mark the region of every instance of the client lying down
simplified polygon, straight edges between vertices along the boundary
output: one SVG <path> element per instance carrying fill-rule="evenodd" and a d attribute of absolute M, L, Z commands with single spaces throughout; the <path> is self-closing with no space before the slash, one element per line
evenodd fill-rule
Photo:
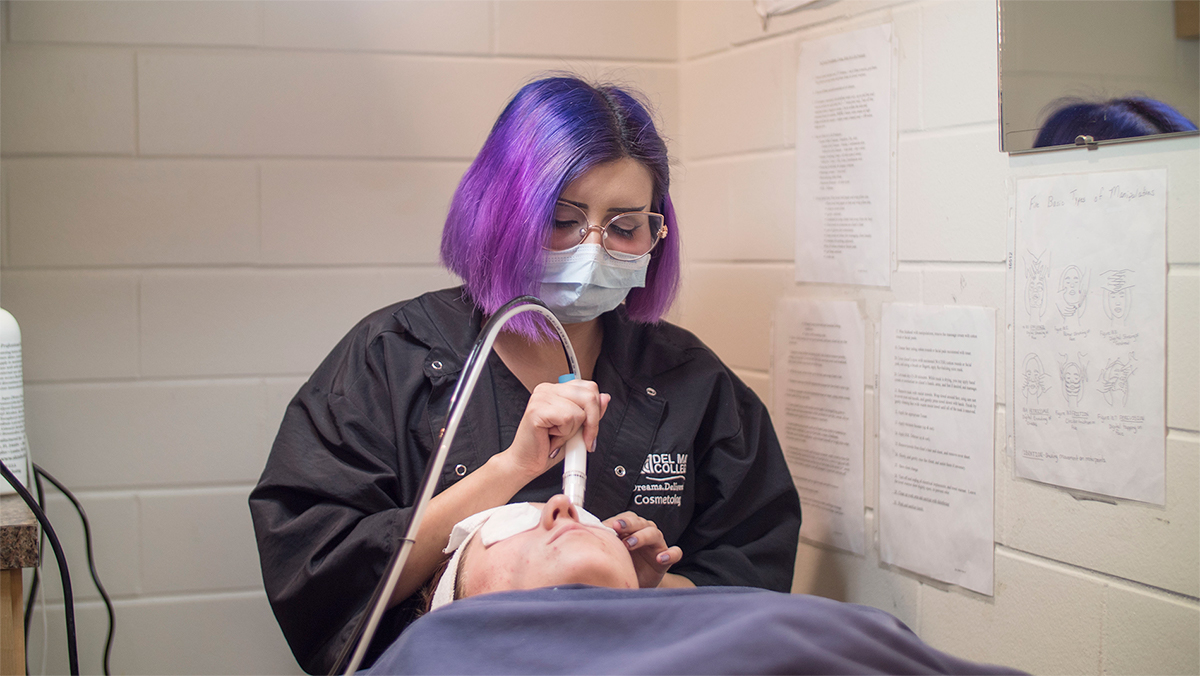
<path fill-rule="evenodd" d="M 655 524 L 628 512 L 604 521 L 573 506 L 560 494 L 543 505 L 532 503 L 511 504 L 476 514 L 454 526 L 446 552 L 453 554 L 431 600 L 432 610 L 405 630 L 366 673 L 490 673 L 505 674 L 600 673 L 809 674 L 1022 673 L 1007 668 L 968 662 L 929 647 L 896 618 L 880 610 L 807 595 L 788 594 L 741 587 L 656 589 L 669 567 L 683 555 L 678 547 L 667 547 Z"/>

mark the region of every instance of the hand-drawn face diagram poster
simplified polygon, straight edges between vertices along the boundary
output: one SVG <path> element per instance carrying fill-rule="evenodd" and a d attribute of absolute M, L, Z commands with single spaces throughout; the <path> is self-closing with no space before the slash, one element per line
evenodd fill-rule
<path fill-rule="evenodd" d="M 804 509 L 803 537 L 859 554 L 865 554 L 863 451 L 865 328 L 856 303 L 848 301 L 809 301 L 783 298 L 776 311 L 772 370 L 773 408 L 772 417 Z"/>
<path fill-rule="evenodd" d="M 1017 182 L 1015 236 L 1010 264 L 1013 329 L 1013 438 L 1017 476 L 1042 482 L 1161 505 L 1165 500 L 1164 476 L 1165 450 L 1165 283 L 1166 173 L 1160 170 L 1074 175 L 1024 180 Z"/>
<path fill-rule="evenodd" d="M 804 42 L 799 56 L 797 114 L 797 198 L 796 281 L 889 286 L 892 251 L 892 201 L 891 180 L 893 125 L 893 44 L 890 24 Z"/>
<path fill-rule="evenodd" d="M 995 382 L 995 312 L 992 308 L 885 304 L 881 324 L 879 370 L 879 521 L 880 553 L 882 561 L 987 595 L 993 595 L 993 518 Z"/>

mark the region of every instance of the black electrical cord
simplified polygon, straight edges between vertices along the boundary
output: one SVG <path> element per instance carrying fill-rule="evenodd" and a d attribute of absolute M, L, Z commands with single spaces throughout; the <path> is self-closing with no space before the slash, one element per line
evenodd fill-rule
<path fill-rule="evenodd" d="M 34 462 L 33 469 L 40 485 L 40 478 L 44 477 L 66 496 L 76 509 L 80 517 L 84 532 L 87 557 L 91 577 L 107 609 L 109 625 L 103 658 L 103 669 L 105 676 L 110 674 L 109 664 L 115 624 L 115 615 L 112 603 L 101 582 L 95 567 L 93 548 L 89 521 L 81 504 L 70 491 L 51 475 Z"/>
<path fill-rule="evenodd" d="M 45 514 L 34 498 L 25 487 L 1 461 L 0 464 L 0 473 L 17 492 L 36 517 L 50 541 L 59 567 L 64 599 L 64 609 L 68 648 L 69 669 L 72 676 L 78 676 L 79 672 L 73 598 L 72 590 L 65 556 L 56 534 Z"/>
<path fill-rule="evenodd" d="M 30 674 L 28 663 L 29 659 L 28 642 L 34 605 L 40 582 L 40 565 L 44 551 L 45 536 L 44 532 L 39 535 L 38 552 L 39 565 L 34 568 L 28 598 L 25 605 L 24 623 L 25 651 L 25 670 L 26 676 Z M 45 508 L 44 489 L 41 477 L 34 471 L 35 484 L 37 491 L 37 500 L 40 507 Z"/>

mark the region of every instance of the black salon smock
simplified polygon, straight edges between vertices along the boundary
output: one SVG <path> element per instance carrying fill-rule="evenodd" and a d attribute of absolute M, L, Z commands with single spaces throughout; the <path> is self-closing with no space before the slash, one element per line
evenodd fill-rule
<path fill-rule="evenodd" d="M 366 605 L 408 523 L 426 467 L 448 415 L 448 401 L 481 325 L 481 314 L 459 289 L 446 289 L 381 309 L 362 320 L 333 350 L 289 404 L 260 481 L 249 497 L 266 591 L 282 629 L 300 665 L 311 674 L 328 672 Z M 691 333 L 665 322 L 650 324 L 632 322 L 621 308 L 603 315 L 604 343 L 592 377 L 612 398 L 600 426 L 597 450 L 589 455 L 585 508 L 604 519 L 629 509 L 657 523 L 668 543 L 682 548 L 684 558 L 670 570 L 700 585 L 750 586 L 790 592 L 800 521 L 799 500 L 767 412 L 760 400 Z M 512 376 L 495 357 L 481 373 L 439 480 L 439 493 L 510 444 L 525 402 L 496 404 L 495 394 L 511 391 Z M 415 596 L 386 612 L 367 657 L 368 665 L 412 621 L 420 604 Z M 544 501 L 561 490 L 561 467 L 555 467 L 520 491 L 512 501 Z"/>

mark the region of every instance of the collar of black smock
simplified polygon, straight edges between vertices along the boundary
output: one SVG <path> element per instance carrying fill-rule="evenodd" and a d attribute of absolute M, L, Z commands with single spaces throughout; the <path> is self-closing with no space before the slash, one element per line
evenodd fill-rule
<path fill-rule="evenodd" d="M 653 384 L 653 378 L 693 360 L 693 355 L 686 349 L 672 341 L 669 334 L 681 330 L 665 322 L 656 325 L 635 321 L 628 317 L 625 307 L 621 306 L 601 316 L 605 331 L 603 353 L 612 363 L 627 386 L 640 389 Z"/>
<path fill-rule="evenodd" d="M 455 287 L 422 295 L 397 309 L 393 315 L 411 336 L 431 348 L 448 350 L 454 363 L 446 365 L 447 372 L 457 372 L 466 358 L 482 327 L 482 312 L 468 296 L 464 287 Z"/>

